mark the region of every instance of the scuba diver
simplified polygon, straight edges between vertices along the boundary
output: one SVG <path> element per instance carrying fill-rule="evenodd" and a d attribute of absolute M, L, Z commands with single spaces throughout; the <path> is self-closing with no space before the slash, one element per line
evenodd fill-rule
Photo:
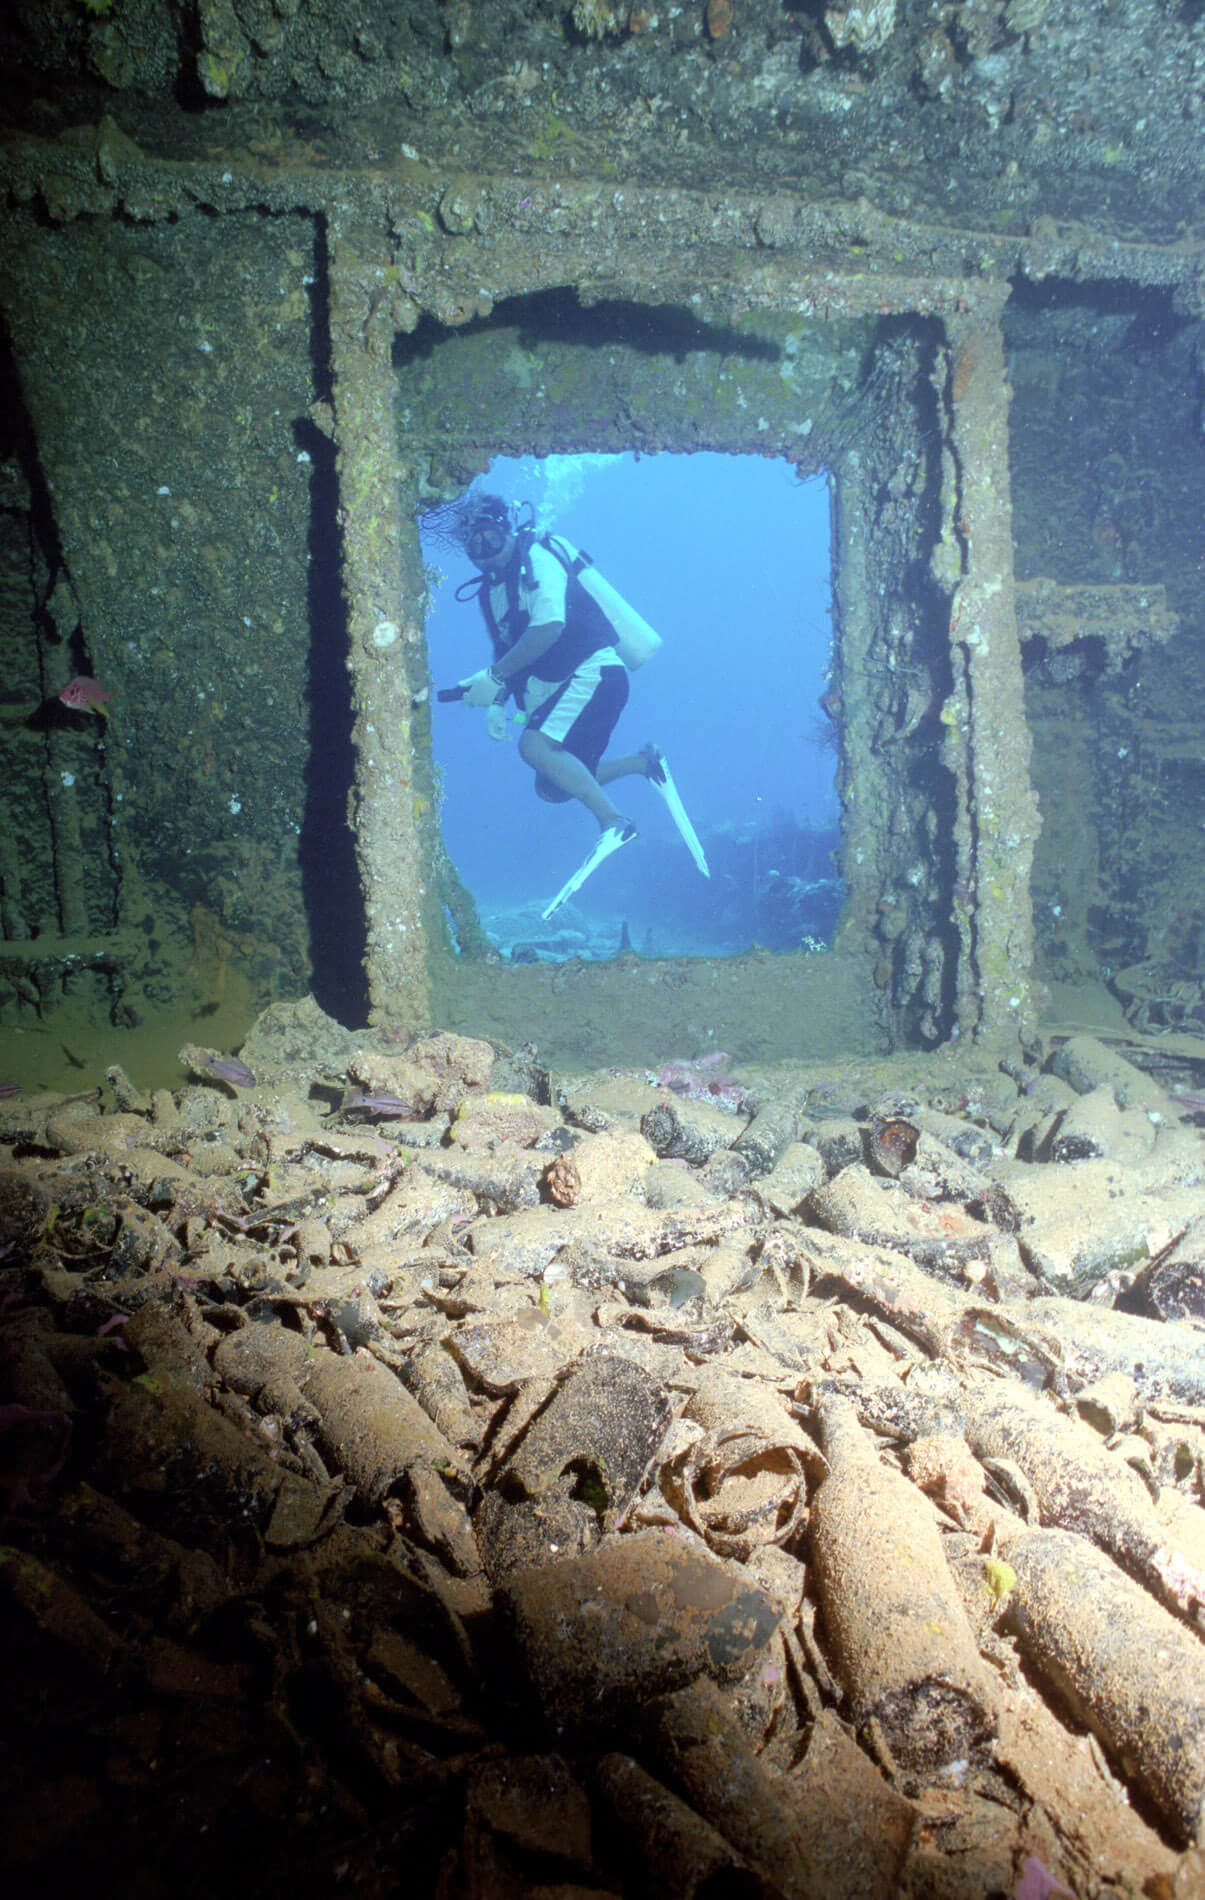
<path fill-rule="evenodd" d="M 550 918 L 608 856 L 637 837 L 636 827 L 613 802 L 607 789 L 623 777 L 645 777 L 663 797 L 701 872 L 710 875 L 704 854 L 679 798 L 661 750 L 653 744 L 612 760 L 603 755 L 629 696 L 628 668 L 642 663 L 660 644 L 659 638 L 595 571 L 592 562 L 557 535 L 541 535 L 498 495 L 483 494 L 458 503 L 442 531 L 459 544 L 481 573 L 457 590 L 457 599 L 477 595 L 491 640 L 493 662 L 438 696 L 490 711 L 490 733 L 502 737 L 505 701 L 513 695 L 523 721 L 518 752 L 534 772 L 536 795 L 551 802 L 580 801 L 600 825 L 598 842 L 542 914 Z"/>

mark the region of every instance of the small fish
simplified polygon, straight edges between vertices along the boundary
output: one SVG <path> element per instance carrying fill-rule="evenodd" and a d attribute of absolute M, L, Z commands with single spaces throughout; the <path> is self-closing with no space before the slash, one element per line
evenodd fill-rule
<path fill-rule="evenodd" d="M 373 1092 L 354 1089 L 345 1098 L 339 1112 L 348 1115 L 361 1116 L 369 1120 L 410 1119 L 414 1114 L 413 1105 L 399 1097 L 384 1091 Z"/>
<path fill-rule="evenodd" d="M 256 1077 L 247 1065 L 235 1056 L 224 1056 L 208 1057 L 200 1066 L 212 1078 L 235 1087 L 252 1087 L 256 1085 Z"/>
<path fill-rule="evenodd" d="M 93 708 L 104 716 L 104 702 L 114 697 L 112 691 L 104 689 L 98 681 L 88 676 L 81 675 L 73 678 L 58 696 L 61 703 L 73 710 L 86 710 Z"/>
<path fill-rule="evenodd" d="M 747 1109 L 753 1098 L 743 1084 L 723 1074 L 731 1060 L 727 1052 L 715 1051 L 694 1060 L 673 1059 L 662 1065 L 655 1078 L 658 1085 L 688 1099 L 719 1106 L 737 1112 Z"/>
<path fill-rule="evenodd" d="M 658 1085 L 683 1093 L 689 1093 L 691 1088 L 706 1088 L 709 1079 L 721 1075 L 729 1065 L 731 1059 L 727 1052 L 715 1051 L 695 1059 L 673 1058 L 662 1065 L 657 1074 Z"/>
<path fill-rule="evenodd" d="M 9 1080 L 0 1080 L 0 1100 L 6 1100 L 11 1099 L 22 1092 L 22 1086 L 17 1082 Z"/>
<path fill-rule="evenodd" d="M 1021 1877 L 1015 1888 L 1014 1900 L 1048 1900 L 1055 1895 L 1067 1896 L 1067 1900 L 1075 1900 L 1071 1890 L 1053 1876 L 1042 1860 L 1036 1856 L 1029 1856 L 1025 1861 Z"/>
<path fill-rule="evenodd" d="M 731 1059 L 725 1051 L 715 1051 L 692 1060 L 674 1058 L 662 1064 L 657 1073 L 658 1085 L 694 1099 L 704 1099 L 719 1088 L 719 1079 L 727 1068 Z"/>

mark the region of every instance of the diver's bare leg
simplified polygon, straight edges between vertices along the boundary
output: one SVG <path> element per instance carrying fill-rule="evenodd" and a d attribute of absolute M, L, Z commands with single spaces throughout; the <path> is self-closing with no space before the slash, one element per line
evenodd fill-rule
<path fill-rule="evenodd" d="M 606 768 L 600 768 L 600 778 L 596 779 L 584 764 L 557 742 L 549 740 L 541 731 L 527 728 L 519 739 L 519 754 L 529 766 L 546 777 L 561 790 L 583 803 L 603 829 L 628 822 L 605 795 L 600 781 Z M 633 769 L 646 770 L 643 765 Z M 620 775 L 612 772 L 608 778 Z"/>
<path fill-rule="evenodd" d="M 600 785 L 606 785 L 621 777 L 632 776 L 650 776 L 653 767 L 660 756 L 659 749 L 653 745 L 647 745 L 637 752 L 614 759 L 601 761 L 597 771 L 597 778 Z"/>

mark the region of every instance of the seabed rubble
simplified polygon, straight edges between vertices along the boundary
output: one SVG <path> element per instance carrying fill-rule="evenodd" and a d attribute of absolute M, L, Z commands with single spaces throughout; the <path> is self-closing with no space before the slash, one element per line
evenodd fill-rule
<path fill-rule="evenodd" d="M 0 1103 L 0 1589 L 10 1636 L 3 1780 L 6 1852 L 26 1880 L 95 1875 L 119 1853 L 135 1891 L 190 1893 L 237 1874 L 278 1891 L 514 1895 L 1028 1896 L 1039 1891 L 1187 1900 L 1205 1887 L 1205 1144 L 1141 1049 L 1072 1035 L 1005 1069 L 972 1052 L 748 1071 L 716 1100 L 672 1086 L 680 1071 L 711 1074 L 689 1051 L 646 1072 L 550 1076 L 536 1052 L 446 1033 L 386 1043 L 277 1004 L 238 1052 L 182 1050 L 188 1086 L 145 1093 L 112 1068 L 103 1091 Z"/>

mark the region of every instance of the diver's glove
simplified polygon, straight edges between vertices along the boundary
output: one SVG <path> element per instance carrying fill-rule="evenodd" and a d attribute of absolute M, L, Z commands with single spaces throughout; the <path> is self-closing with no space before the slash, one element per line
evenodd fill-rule
<path fill-rule="evenodd" d="M 463 703 L 470 707 L 479 708 L 493 705 L 505 697 L 507 689 L 494 675 L 491 668 L 486 668 L 457 683 L 463 691 Z"/>

